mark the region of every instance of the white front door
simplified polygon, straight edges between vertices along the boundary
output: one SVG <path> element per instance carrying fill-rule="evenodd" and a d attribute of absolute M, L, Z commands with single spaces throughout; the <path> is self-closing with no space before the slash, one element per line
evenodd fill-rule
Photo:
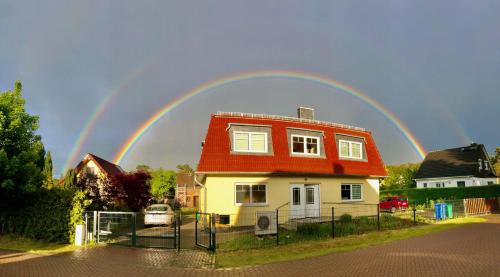
<path fill-rule="evenodd" d="M 292 219 L 310 217 L 320 217 L 319 190 L 319 185 L 292 184 L 290 187 L 290 218 Z"/>
<path fill-rule="evenodd" d="M 305 216 L 308 217 L 318 217 L 320 216 L 319 189 L 319 185 L 305 185 Z"/>
<path fill-rule="evenodd" d="M 305 216 L 305 199 L 304 190 L 304 185 L 302 184 L 293 184 L 291 185 L 290 186 L 290 217 L 291 219 L 298 218 L 304 218 Z"/>

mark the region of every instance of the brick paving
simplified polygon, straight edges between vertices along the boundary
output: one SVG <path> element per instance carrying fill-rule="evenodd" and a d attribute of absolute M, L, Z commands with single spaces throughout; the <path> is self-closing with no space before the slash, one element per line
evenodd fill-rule
<path fill-rule="evenodd" d="M 293 261 L 234 269 L 182 268 L 188 266 L 210 267 L 213 257 L 203 252 L 183 251 L 178 255 L 171 251 L 129 248 L 125 247 L 102 247 L 49 256 L 41 256 L 0 250 L 0 276 L 153 276 L 306 276 L 438 276 L 500 276 L 500 215 L 490 215 L 487 222 L 465 226 L 441 232 L 394 242 L 387 244 L 344 253 L 337 253 L 324 256 Z"/>

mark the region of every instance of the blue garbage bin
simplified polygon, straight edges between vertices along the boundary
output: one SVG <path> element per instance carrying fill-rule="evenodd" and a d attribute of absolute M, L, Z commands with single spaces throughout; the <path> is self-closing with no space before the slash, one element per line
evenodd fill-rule
<path fill-rule="evenodd" d="M 446 203 L 436 203 L 434 204 L 435 210 L 435 216 L 436 220 L 446 220 Z"/>

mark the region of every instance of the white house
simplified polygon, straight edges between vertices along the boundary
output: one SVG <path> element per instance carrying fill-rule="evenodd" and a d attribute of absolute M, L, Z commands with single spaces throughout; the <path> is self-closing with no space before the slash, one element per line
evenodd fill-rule
<path fill-rule="evenodd" d="M 492 185 L 498 183 L 497 176 L 495 170 L 491 165 L 489 157 L 483 144 L 472 143 L 468 146 L 437 151 L 429 152 L 419 169 L 416 175 L 415 180 L 417 184 L 417 188 L 431 188 L 454 187 L 464 187 Z"/>

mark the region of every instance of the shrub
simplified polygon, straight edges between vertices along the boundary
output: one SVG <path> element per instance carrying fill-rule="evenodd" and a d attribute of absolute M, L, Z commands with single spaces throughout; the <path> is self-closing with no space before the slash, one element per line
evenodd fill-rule
<path fill-rule="evenodd" d="M 344 214 L 340 216 L 340 222 L 343 223 L 348 223 L 352 222 L 352 216 L 349 214 Z"/>
<path fill-rule="evenodd" d="M 2 232 L 16 234 L 32 239 L 52 242 L 69 243 L 74 235 L 74 224 L 80 222 L 83 210 L 88 202 L 85 202 L 85 195 L 81 192 L 76 192 L 72 190 L 66 190 L 58 188 L 52 189 L 42 189 L 32 194 L 26 195 L 28 206 L 18 210 L 2 212 L 0 216 L 0 226 L 2 226 Z"/>
<path fill-rule="evenodd" d="M 391 196 L 404 196 L 411 200 L 412 202 L 423 203 L 429 200 L 448 199 L 484 198 L 500 197 L 500 185 L 489 185 L 491 186 L 468 187 L 439 188 L 402 189 L 381 191 L 380 192 L 380 197 Z"/>
<path fill-rule="evenodd" d="M 345 236 L 349 235 L 358 234 L 358 227 L 356 224 L 352 223 L 344 223 L 335 226 L 335 231 L 336 235 L 341 236 Z"/>

